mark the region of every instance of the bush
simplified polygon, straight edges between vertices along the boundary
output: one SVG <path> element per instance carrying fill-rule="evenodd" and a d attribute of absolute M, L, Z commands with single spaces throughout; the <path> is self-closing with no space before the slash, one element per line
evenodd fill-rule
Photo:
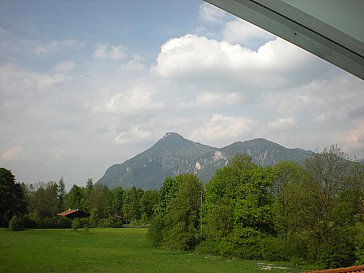
<path fill-rule="evenodd" d="M 355 250 L 356 264 L 359 265 L 363 265 L 364 263 L 364 223 L 361 223 L 357 225 L 358 235 L 356 238 L 355 245 Z"/>
<path fill-rule="evenodd" d="M 325 243 L 321 245 L 319 250 L 318 257 L 318 261 L 323 264 L 325 268 L 334 268 L 345 267 L 353 265 L 355 261 L 355 250 L 354 245 L 349 242 L 351 241 L 345 241 L 338 236 L 333 240 Z"/>
<path fill-rule="evenodd" d="M 26 228 L 38 228 L 39 224 L 39 220 L 37 216 L 33 214 L 29 214 L 25 216 L 23 220 L 24 226 Z"/>
<path fill-rule="evenodd" d="M 78 228 L 81 228 L 81 223 L 79 219 L 78 218 L 74 218 L 72 221 L 72 227 L 75 232 Z"/>
<path fill-rule="evenodd" d="M 102 227 L 109 228 L 121 228 L 123 225 L 121 220 L 115 217 L 111 216 L 110 216 L 107 218 L 103 219 L 102 223 Z"/>
<path fill-rule="evenodd" d="M 276 237 L 266 237 L 268 238 L 264 238 L 261 242 L 261 255 L 264 260 L 275 261 L 280 261 L 287 260 L 287 255 L 286 251 L 287 249 L 285 244 L 280 238 Z"/>
<path fill-rule="evenodd" d="M 147 238 L 151 241 L 154 246 L 160 246 L 163 239 L 163 230 L 165 226 L 164 220 L 161 218 L 157 216 L 156 217 L 152 219 L 150 226 L 148 229 Z"/>
<path fill-rule="evenodd" d="M 84 228 L 88 228 L 89 226 L 89 219 L 87 218 L 83 218 L 79 219 L 80 221 L 80 227 Z"/>
<path fill-rule="evenodd" d="M 9 229 L 12 231 L 20 231 L 24 230 L 24 225 L 23 220 L 20 216 L 14 215 L 9 222 Z"/>

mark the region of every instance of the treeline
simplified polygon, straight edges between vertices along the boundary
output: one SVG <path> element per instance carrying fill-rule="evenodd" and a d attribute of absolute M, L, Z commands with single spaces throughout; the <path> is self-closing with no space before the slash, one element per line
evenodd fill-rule
<path fill-rule="evenodd" d="M 155 190 L 144 190 L 139 188 L 123 189 L 119 187 L 110 191 L 106 186 L 94 185 L 92 179 L 88 179 L 85 187 L 74 185 L 68 193 L 65 190 L 65 183 L 62 177 L 58 182 L 53 181 L 46 183 L 41 183 L 34 185 L 28 185 L 16 183 L 14 175 L 8 170 L 0 167 L 0 195 L 1 199 L 0 222 L 0 227 L 8 227 L 10 220 L 15 217 L 16 225 L 21 225 L 26 228 L 67 228 L 72 226 L 77 227 L 120 227 L 124 224 L 139 225 L 144 225 L 148 223 L 153 216 L 155 207 L 158 203 L 159 193 Z M 68 218 L 57 216 L 57 214 L 69 209 L 79 209 L 90 214 L 90 217 L 72 222 Z"/>
<path fill-rule="evenodd" d="M 9 170 L 0 168 L 0 227 L 24 225 L 28 227 L 69 227 L 73 224 L 78 227 L 119 227 L 123 224 L 142 225 L 149 223 L 148 237 L 155 246 L 181 250 L 195 250 L 199 252 L 246 259 L 289 260 L 296 262 L 318 262 L 327 267 L 338 267 L 364 263 L 364 167 L 362 163 L 350 161 L 335 145 L 315 155 L 302 166 L 293 162 L 281 162 L 272 167 L 263 168 L 254 164 L 248 155 L 237 154 L 226 167 L 218 170 L 209 182 L 204 186 L 194 174 L 186 174 L 166 178 L 160 191 L 138 189 L 134 187 L 130 189 L 116 188 L 110 191 L 106 186 L 94 185 L 91 179 L 87 180 L 85 188 L 74 185 L 68 194 L 65 190 L 65 184 L 62 177 L 58 182 L 33 185 L 16 183 L 15 178 Z M 90 217 L 73 222 L 64 217 L 57 217 L 57 214 L 69 208 L 82 210 L 90 213 Z"/>
<path fill-rule="evenodd" d="M 364 263 L 364 172 L 362 164 L 347 160 L 344 155 L 335 145 L 308 160 L 304 166 L 291 162 L 281 162 L 272 167 L 264 168 L 255 165 L 247 155 L 238 155 L 233 158 L 229 165 L 217 171 L 205 188 L 195 175 L 188 174 L 166 179 L 160 191 L 160 200 L 147 235 L 154 245 L 166 248 L 185 250 L 195 249 L 199 252 L 247 259 L 288 260 L 299 262 L 318 262 L 327 267 L 338 267 Z"/>

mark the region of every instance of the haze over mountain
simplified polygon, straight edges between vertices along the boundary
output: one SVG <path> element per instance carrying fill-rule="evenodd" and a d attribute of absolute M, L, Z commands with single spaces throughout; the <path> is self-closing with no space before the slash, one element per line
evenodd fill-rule
<path fill-rule="evenodd" d="M 189 140 L 174 132 L 168 132 L 165 136 L 150 148 L 121 164 L 115 164 L 108 168 L 104 175 L 96 184 L 102 184 L 112 188 L 120 186 L 124 188 L 137 187 L 145 189 L 159 189 L 163 184 L 166 177 L 186 173 L 195 173 L 205 184 L 212 177 L 217 169 L 227 165 L 230 159 L 237 153 L 244 153 L 250 155 L 255 163 L 260 166 L 270 166 L 275 164 L 282 160 L 292 160 L 300 163 L 313 154 L 313 152 L 300 149 L 292 149 L 286 148 L 278 144 L 262 138 L 242 142 L 239 141 L 222 148 L 213 147 Z"/>

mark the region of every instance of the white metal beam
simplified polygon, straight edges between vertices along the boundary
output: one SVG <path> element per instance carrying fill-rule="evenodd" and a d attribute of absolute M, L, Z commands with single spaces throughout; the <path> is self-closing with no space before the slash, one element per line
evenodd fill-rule
<path fill-rule="evenodd" d="M 364 46 L 363 42 L 348 34 L 323 21 L 317 16 L 313 16 L 297 8 L 293 5 L 288 4 L 288 0 L 209 0 L 204 0 L 245 20 L 254 24 L 324 59 L 358 77 L 364 80 Z M 362 22 L 360 17 L 358 22 Z M 362 2 L 360 8 L 363 7 Z M 348 4 L 353 2 L 348 1 Z M 354 10 L 356 5 L 353 5 Z M 346 15 L 351 17 L 351 14 Z M 364 29 L 364 24 L 361 28 Z"/>

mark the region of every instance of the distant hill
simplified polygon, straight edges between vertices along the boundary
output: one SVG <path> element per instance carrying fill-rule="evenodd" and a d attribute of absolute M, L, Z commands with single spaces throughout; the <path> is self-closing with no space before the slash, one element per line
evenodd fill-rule
<path fill-rule="evenodd" d="M 247 141 L 243 142 L 239 141 L 222 148 L 217 148 L 195 142 L 188 140 L 176 133 L 168 132 L 165 136 L 150 148 L 121 164 L 115 164 L 108 168 L 102 178 L 95 183 L 107 185 L 110 189 L 120 186 L 124 188 L 137 187 L 145 189 L 159 189 L 167 176 L 174 176 L 185 173 L 195 173 L 202 181 L 207 182 L 214 174 L 217 169 L 227 165 L 230 159 L 237 153 L 244 153 L 250 155 L 255 163 L 260 166 L 270 166 L 275 164 L 282 160 L 288 160 L 302 163 L 306 159 L 311 156 L 313 152 L 300 149 L 289 149 L 275 143 L 262 138 Z"/>

